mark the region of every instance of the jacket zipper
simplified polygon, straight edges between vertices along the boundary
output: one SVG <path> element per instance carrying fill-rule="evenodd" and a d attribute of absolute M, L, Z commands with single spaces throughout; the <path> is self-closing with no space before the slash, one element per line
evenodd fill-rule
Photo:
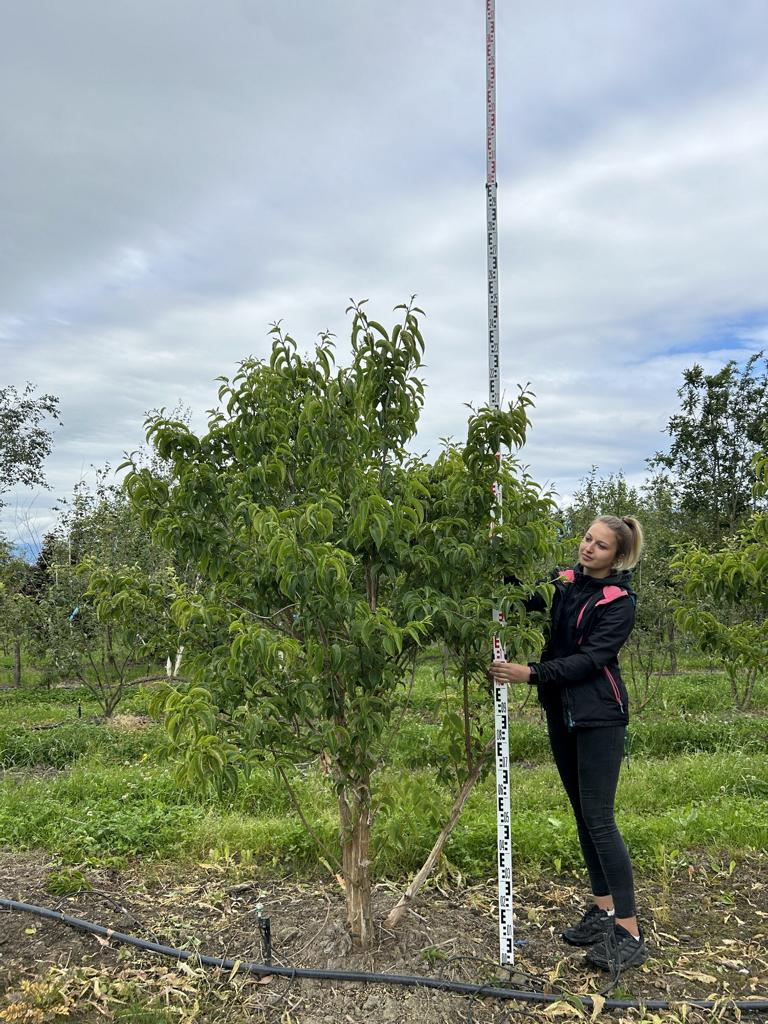
<path fill-rule="evenodd" d="M 623 704 L 618 686 L 613 675 L 606 666 L 603 670 L 611 685 L 614 697 L 622 712 L 624 711 Z"/>

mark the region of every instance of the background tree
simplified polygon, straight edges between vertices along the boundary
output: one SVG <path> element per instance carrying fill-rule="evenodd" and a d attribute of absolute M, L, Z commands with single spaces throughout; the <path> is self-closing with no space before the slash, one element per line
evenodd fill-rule
<path fill-rule="evenodd" d="M 28 383 L 20 394 L 15 387 L 10 385 L 0 389 L 0 495 L 17 484 L 28 486 L 46 486 L 42 465 L 51 451 L 52 435 L 46 424 L 47 420 L 58 420 L 58 399 L 50 394 L 35 396 L 35 387 Z"/>
<path fill-rule="evenodd" d="M 764 672 L 768 658 L 768 590 L 765 584 L 768 572 L 768 513 L 763 509 L 753 513 L 741 529 L 716 550 L 709 550 L 695 543 L 680 553 L 674 562 L 682 595 L 676 613 L 679 624 L 694 637 L 700 648 L 720 662 L 729 679 L 734 704 L 744 710 L 749 707 L 757 677 Z M 768 493 L 768 449 L 763 448 L 753 459 L 752 466 L 755 476 L 755 499 L 763 499 Z"/>
<path fill-rule="evenodd" d="M 653 469 L 668 472 L 676 490 L 678 511 L 685 520 L 689 537 L 694 536 L 703 544 L 718 544 L 726 534 L 732 533 L 761 499 L 753 493 L 754 474 L 751 463 L 761 444 L 763 422 L 768 418 L 768 364 L 760 352 L 751 356 L 741 371 L 732 359 L 717 373 L 707 375 L 698 363 L 683 373 L 683 384 L 678 392 L 681 402 L 681 410 L 670 418 L 666 431 L 672 439 L 669 451 L 656 453 L 648 462 Z"/>
<path fill-rule="evenodd" d="M 24 642 L 27 632 L 30 613 L 30 602 L 26 592 L 30 571 L 30 567 L 27 562 L 13 554 L 9 544 L 0 538 L 0 634 L 4 648 L 10 651 L 13 657 L 12 680 L 14 686 L 18 687 L 22 686 L 22 667 Z"/>
<path fill-rule="evenodd" d="M 599 467 L 593 466 L 589 474 L 581 480 L 580 485 L 563 511 L 563 526 L 570 543 L 577 544 L 586 530 L 598 515 L 604 514 L 641 516 L 644 509 L 642 497 L 638 489 L 629 484 L 622 470 L 603 477 L 599 476 Z"/>
<path fill-rule="evenodd" d="M 170 607 L 179 587 L 177 576 L 165 552 L 153 546 L 120 486 L 108 483 L 109 467 L 98 473 L 94 491 L 79 483 L 71 500 L 61 503 L 57 527 L 47 538 L 36 565 L 30 568 L 27 590 L 35 602 L 30 644 L 47 681 L 75 678 L 92 691 L 106 718 L 113 715 L 123 697 L 127 686 L 139 670 L 143 675 L 175 653 L 177 631 L 170 626 Z"/>
<path fill-rule="evenodd" d="M 675 506 L 676 496 L 668 477 L 658 472 L 640 488 L 629 484 L 622 470 L 602 478 L 594 466 L 574 495 L 563 516 L 568 528 L 568 547 L 574 550 L 581 535 L 596 517 L 603 514 L 632 515 L 639 519 L 644 529 L 646 540 L 644 555 L 633 574 L 633 583 L 638 593 L 636 625 L 622 655 L 630 666 L 629 679 L 635 712 L 641 712 L 652 699 L 659 686 L 660 672 L 666 668 L 676 671 L 677 649 L 673 611 L 673 579 L 671 560 L 676 547 L 684 538 L 681 530 L 683 522 Z"/>

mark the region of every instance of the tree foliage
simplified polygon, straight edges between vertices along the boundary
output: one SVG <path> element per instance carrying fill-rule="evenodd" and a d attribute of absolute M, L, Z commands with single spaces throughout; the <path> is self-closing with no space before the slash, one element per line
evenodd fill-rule
<path fill-rule="evenodd" d="M 603 477 L 599 476 L 599 466 L 592 466 L 590 472 L 580 481 L 580 485 L 564 510 L 564 524 L 568 538 L 579 539 L 598 515 L 609 514 L 620 516 L 630 515 L 641 517 L 645 510 L 641 492 L 629 483 L 621 470 Z"/>
<path fill-rule="evenodd" d="M 672 439 L 668 452 L 657 452 L 649 462 L 652 468 L 670 472 L 677 491 L 679 511 L 684 518 L 689 536 L 695 535 L 702 543 L 718 543 L 725 535 L 734 531 L 739 524 L 755 507 L 754 476 L 751 463 L 761 444 L 763 424 L 768 417 L 768 364 L 760 351 L 752 355 L 742 370 L 733 359 L 715 374 L 706 374 L 698 363 L 683 373 L 683 384 L 678 392 L 681 402 L 680 411 L 670 418 L 666 431 Z"/>
<path fill-rule="evenodd" d="M 138 665 L 146 666 L 175 654 L 177 630 L 171 626 L 170 608 L 179 586 L 176 573 L 165 552 L 153 546 L 120 487 L 108 482 L 109 468 L 99 473 L 94 491 L 79 483 L 71 500 L 62 503 L 56 530 L 47 536 L 37 564 L 29 569 L 26 589 L 31 601 L 29 645 L 48 681 L 75 678 L 91 690 L 107 718 L 115 712 Z"/>
<path fill-rule="evenodd" d="M 49 394 L 35 395 L 35 387 L 28 383 L 22 392 L 10 385 L 0 389 L 0 495 L 17 484 L 28 486 L 46 486 L 43 465 L 51 450 L 52 436 L 46 424 L 48 420 L 58 420 L 58 398 Z"/>
<path fill-rule="evenodd" d="M 500 634 L 508 660 L 524 661 L 537 654 L 543 644 L 541 616 L 528 615 L 523 602 L 538 588 L 549 594 L 549 584 L 536 584 L 544 564 L 550 569 L 554 560 L 555 534 L 552 497 L 538 486 L 516 459 L 506 458 L 499 463 L 491 454 L 494 431 L 484 437 L 484 427 L 493 427 L 494 415 L 485 410 L 469 419 L 467 446 L 447 444 L 428 474 L 429 499 L 423 539 L 424 555 L 422 588 L 431 613 L 432 637 L 440 642 L 454 673 L 444 672 L 445 690 L 440 732 L 449 756 L 437 768 L 439 777 L 454 784 L 455 801 L 424 863 L 386 920 L 385 928 L 394 929 L 438 861 L 474 785 L 489 767 L 496 742 L 487 670 L 490 657 L 489 627 L 494 603 L 505 612 Z M 532 397 L 525 389 L 502 415 L 512 429 L 506 442 L 517 449 L 525 443 Z M 501 487 L 503 515 L 489 536 L 492 487 Z M 502 587 L 502 578 L 513 573 L 519 581 Z"/>
<path fill-rule="evenodd" d="M 133 501 L 160 544 L 193 562 L 200 579 L 196 594 L 177 598 L 173 612 L 183 631 L 197 685 L 171 689 L 165 698 L 169 730 L 177 742 L 189 775 L 230 784 L 256 760 L 268 758 L 279 768 L 287 762 L 317 758 L 327 767 L 337 793 L 348 926 L 362 945 L 371 940 L 369 849 L 373 775 L 385 752 L 389 722 L 421 647 L 436 635 L 447 614 L 438 578 L 458 574 L 474 557 L 478 516 L 488 526 L 498 446 L 519 443 L 526 421 L 524 405 L 503 411 L 482 410 L 471 419 L 465 453 L 449 452 L 435 468 L 409 452 L 422 405 L 420 310 L 408 304 L 391 332 L 368 317 L 362 303 L 352 307 L 351 365 L 337 369 L 331 336 L 322 334 L 311 357 L 301 357 L 292 338 L 275 324 L 269 360 L 247 359 L 232 379 L 221 378 L 220 408 L 211 414 L 207 432 L 199 436 L 178 421 L 160 414 L 148 420 L 148 440 L 170 467 L 170 478 L 162 480 L 145 467 L 131 465 L 126 484 Z M 491 630 L 490 560 L 483 561 L 486 594 L 450 611 L 473 633 L 480 615 L 489 651 Z M 511 524 L 498 543 L 513 543 Z M 462 501 L 473 521 L 462 526 Z M 473 495 L 459 494 L 472 479 Z"/>
<path fill-rule="evenodd" d="M 489 624 L 495 600 L 505 612 L 505 624 L 500 631 L 508 661 L 525 661 L 544 644 L 540 622 L 525 613 L 524 602 L 536 587 L 536 579 L 553 563 L 555 534 L 552 500 L 515 458 L 499 461 L 492 455 L 493 433 L 483 435 L 483 425 L 493 426 L 492 414 L 485 410 L 469 419 L 467 445 L 447 445 L 427 474 L 430 497 L 426 522 L 422 586 L 431 615 L 432 633 L 448 650 L 460 689 L 460 707 L 454 705 L 444 716 L 443 725 L 453 756 L 440 770 L 461 785 L 487 747 L 489 738 L 488 698 Z M 512 428 L 505 440 L 510 447 L 522 448 L 526 437 L 531 396 L 524 390 L 502 415 Z M 502 488 L 502 521 L 489 537 L 492 487 L 496 483 Z M 525 582 L 501 586 L 502 577 L 512 575 Z"/>
<path fill-rule="evenodd" d="M 674 561 L 682 594 L 676 613 L 678 624 L 694 637 L 702 650 L 719 660 L 729 677 L 734 703 L 743 709 L 749 706 L 757 676 L 764 671 L 768 654 L 768 590 L 765 585 L 768 569 L 768 512 L 761 510 L 753 513 L 741 528 L 714 551 L 695 543 L 682 551 Z M 752 459 L 752 468 L 755 475 L 754 492 L 756 500 L 764 498 L 768 492 L 768 451 L 764 448 Z"/>
<path fill-rule="evenodd" d="M 676 645 L 673 616 L 673 584 L 670 560 L 681 537 L 678 531 L 680 521 L 675 508 L 675 495 L 665 474 L 657 474 L 639 488 L 630 484 L 621 470 L 601 478 L 595 466 L 582 481 L 565 512 L 569 547 L 574 549 L 579 538 L 597 516 L 607 514 L 622 516 L 631 515 L 639 519 L 644 529 L 646 540 L 644 556 L 634 572 L 634 585 L 638 593 L 636 624 L 623 653 L 630 666 L 629 678 L 635 712 L 641 712 L 654 696 L 659 684 L 659 672 L 676 661 Z"/>
<path fill-rule="evenodd" d="M 30 574 L 30 567 L 26 561 L 14 555 L 9 544 L 0 538 L 0 640 L 4 649 L 11 648 L 14 656 L 13 669 L 13 682 L 16 687 L 22 685 L 22 652 L 30 616 L 30 602 L 26 592 Z"/>

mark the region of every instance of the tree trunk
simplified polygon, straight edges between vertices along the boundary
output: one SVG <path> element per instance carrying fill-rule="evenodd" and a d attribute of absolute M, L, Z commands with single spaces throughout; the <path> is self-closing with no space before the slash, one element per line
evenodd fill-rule
<path fill-rule="evenodd" d="M 454 827 L 469 795 L 494 749 L 495 734 L 487 744 L 464 783 L 455 800 L 448 819 L 425 862 L 403 895 L 389 914 L 385 922 L 385 928 L 392 930 L 396 928 L 411 903 L 433 870 Z"/>
<path fill-rule="evenodd" d="M 757 675 L 757 670 L 753 668 L 749 668 L 745 670 L 745 677 L 744 687 L 741 694 L 738 699 L 738 706 L 740 710 L 745 711 L 749 708 L 752 700 L 752 696 Z"/>
<path fill-rule="evenodd" d="M 341 825 L 342 865 L 343 876 L 346 888 L 347 910 L 347 922 L 354 941 L 362 950 L 370 947 L 373 937 L 369 848 L 370 844 L 371 806 L 369 779 L 367 777 L 344 787 L 339 796 L 339 804 Z"/>
<path fill-rule="evenodd" d="M 102 692 L 101 704 L 104 714 L 104 718 L 108 720 L 112 718 L 116 710 L 122 699 L 124 692 L 124 685 L 122 680 L 112 687 L 108 680 Z"/>
<path fill-rule="evenodd" d="M 469 697 L 469 675 L 465 664 L 463 675 L 463 713 L 465 758 L 467 771 L 471 774 L 473 768 L 472 759 L 471 729 L 470 720 Z"/>
<path fill-rule="evenodd" d="M 21 643 L 19 640 L 14 640 L 14 658 L 13 685 L 16 687 L 21 687 L 22 683 L 22 666 Z"/>
<path fill-rule="evenodd" d="M 670 618 L 668 630 L 669 643 L 670 671 L 670 675 L 676 675 L 678 670 L 677 647 L 676 634 L 674 620 Z"/>

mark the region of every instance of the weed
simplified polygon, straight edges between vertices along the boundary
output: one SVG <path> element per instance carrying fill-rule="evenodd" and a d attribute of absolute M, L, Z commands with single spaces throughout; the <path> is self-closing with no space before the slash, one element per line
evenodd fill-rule
<path fill-rule="evenodd" d="M 80 869 L 64 867 L 50 872 L 45 881 L 45 891 L 51 895 L 66 896 L 92 889 L 92 885 Z"/>
<path fill-rule="evenodd" d="M 58 769 L 67 768 L 86 755 L 98 754 L 102 759 L 105 755 L 114 760 L 138 760 L 142 755 L 156 750 L 162 741 L 163 735 L 158 727 L 140 731 L 124 731 L 89 723 L 72 723 L 53 729 L 41 731 L 13 730 L 0 730 L 0 768 L 7 769 L 37 766 L 44 766 Z"/>
<path fill-rule="evenodd" d="M 448 954 L 443 950 L 438 947 L 429 947 L 422 950 L 421 954 L 423 958 L 431 967 L 442 961 L 448 959 Z"/>
<path fill-rule="evenodd" d="M 303 827 L 286 788 L 267 764 L 258 764 L 225 801 L 181 787 L 175 779 L 173 760 L 161 760 L 165 736 L 160 724 L 129 731 L 75 719 L 78 691 L 0 692 L 0 712 L 13 711 L 13 722 L 0 728 L 0 766 L 15 773 L 0 782 L 0 843 L 14 849 L 40 847 L 73 865 L 116 863 L 131 857 L 193 859 L 224 868 L 227 864 L 250 869 L 316 871 L 324 856 Z M 763 715 L 733 715 L 719 674 L 699 671 L 664 681 L 662 691 L 670 711 L 632 723 L 632 767 L 622 772 L 617 803 L 620 826 L 637 865 L 669 877 L 691 848 L 709 852 L 721 876 L 735 869 L 740 852 L 768 845 L 768 773 L 764 753 L 768 725 Z M 455 795 L 436 770 L 448 754 L 440 720 L 444 699 L 441 666 L 431 662 L 418 670 L 408 709 L 375 780 L 376 813 L 370 850 L 378 875 L 399 878 L 417 869 L 434 841 Z M 516 864 L 534 871 L 545 865 L 559 873 L 579 868 L 581 857 L 572 815 L 552 762 L 540 712 L 532 709 L 510 724 L 513 851 Z M 492 876 L 496 869 L 495 784 L 491 774 L 477 784 L 445 849 L 447 861 L 467 879 Z M 333 782 L 313 763 L 294 767 L 288 774 L 293 791 L 316 835 L 330 851 L 339 849 Z M 48 713 L 68 720 L 54 729 L 23 729 L 25 715 L 32 724 Z M 39 765 L 68 770 L 53 778 L 18 778 L 25 769 Z M 139 689 L 129 697 L 135 710 L 146 710 L 146 693 Z M 767 696 L 759 687 L 756 703 Z"/>
<path fill-rule="evenodd" d="M 114 1018 L 116 1024 L 177 1024 L 179 1017 L 174 1011 L 157 1008 L 148 1008 L 137 1005 L 118 1008 Z"/>

